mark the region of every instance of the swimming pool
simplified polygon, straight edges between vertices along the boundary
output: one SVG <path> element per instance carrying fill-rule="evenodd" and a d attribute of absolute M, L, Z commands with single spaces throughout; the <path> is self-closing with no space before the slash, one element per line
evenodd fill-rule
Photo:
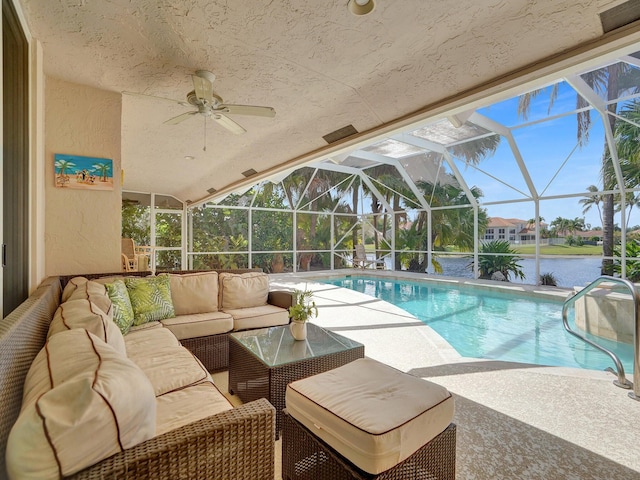
<path fill-rule="evenodd" d="M 354 290 L 386 301 L 407 311 L 435 330 L 463 356 L 553 366 L 561 366 L 599 370 L 614 366 L 612 360 L 606 355 L 567 333 L 562 326 L 562 301 L 498 292 L 481 288 L 445 285 L 434 282 L 418 282 L 355 276 L 323 282 Z M 598 343 L 616 353 L 622 360 L 626 373 L 633 373 L 633 345 L 594 338 Z M 573 327 L 573 310 L 570 310 L 570 322 Z M 595 337 L 587 335 L 591 340 Z"/>

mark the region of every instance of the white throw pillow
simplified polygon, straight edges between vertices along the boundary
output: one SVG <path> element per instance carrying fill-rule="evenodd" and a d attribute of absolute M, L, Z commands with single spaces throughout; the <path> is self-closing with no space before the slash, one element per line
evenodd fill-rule
<path fill-rule="evenodd" d="M 25 392 L 22 410 L 9 435 L 6 453 L 7 467 L 10 478 L 27 478 L 54 479 L 73 474 L 114 454 L 155 436 L 156 414 L 156 402 L 153 388 L 144 373 L 131 361 L 95 336 L 83 329 L 73 329 L 51 336 L 34 362 L 25 380 Z"/>

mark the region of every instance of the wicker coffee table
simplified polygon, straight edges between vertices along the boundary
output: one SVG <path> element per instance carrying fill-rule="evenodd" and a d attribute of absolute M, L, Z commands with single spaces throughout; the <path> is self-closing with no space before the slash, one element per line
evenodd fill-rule
<path fill-rule="evenodd" d="M 364 356 L 364 345 L 310 323 L 309 322 L 307 340 L 295 341 L 289 331 L 288 325 L 233 333 L 229 335 L 229 392 L 237 395 L 245 403 L 261 398 L 266 398 L 276 409 L 276 436 L 278 436 L 282 425 L 282 411 L 285 407 L 285 390 L 288 383 L 338 367 Z"/>

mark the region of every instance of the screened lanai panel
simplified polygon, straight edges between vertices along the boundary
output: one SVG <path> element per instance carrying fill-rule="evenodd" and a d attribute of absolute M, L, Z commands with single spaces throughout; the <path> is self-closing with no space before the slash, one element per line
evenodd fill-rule
<path fill-rule="evenodd" d="M 350 167 L 360 169 L 375 166 L 378 162 L 361 158 L 356 155 L 349 155 L 345 160 L 341 162 L 341 166 L 342 165 L 346 167 Z"/>
<path fill-rule="evenodd" d="M 424 151 L 424 149 L 407 143 L 392 139 L 385 139 L 385 140 L 363 148 L 363 150 L 369 152 L 396 159 L 420 153 Z"/>
<path fill-rule="evenodd" d="M 357 233 L 358 217 L 355 215 L 334 215 L 334 244 L 336 250 L 344 251 L 345 250 L 352 251 L 354 247 L 353 239 L 357 237 Z"/>
<path fill-rule="evenodd" d="M 157 193 L 154 197 L 155 208 L 159 209 L 163 209 L 182 210 L 183 208 L 183 203 L 179 200 L 172 196 L 166 195 L 158 195 Z"/>
<path fill-rule="evenodd" d="M 296 214 L 297 229 L 296 236 L 296 246 L 297 250 L 331 250 L 331 215 L 327 214 L 309 213 L 299 213 Z"/>
<path fill-rule="evenodd" d="M 617 61 L 610 64 L 581 74 L 580 77 L 603 101 L 608 102 L 621 99 L 639 92 L 640 88 L 640 68 L 628 62 Z"/>
<path fill-rule="evenodd" d="M 248 268 L 249 264 L 248 259 L 249 258 L 247 253 L 221 253 L 217 254 L 204 254 L 200 255 L 196 254 L 190 256 L 190 268 L 196 270 L 227 269 L 233 269 Z"/>
<path fill-rule="evenodd" d="M 132 238 L 136 245 L 150 245 L 151 241 L 151 195 L 147 194 L 127 192 L 122 192 L 122 236 L 125 238 Z"/>
<path fill-rule="evenodd" d="M 516 158 L 516 153 L 511 146 L 504 138 L 500 138 L 500 142 L 496 145 L 496 149 L 475 163 L 468 162 L 465 157 L 454 156 L 453 160 L 466 184 L 476 195 L 480 202 L 490 202 L 510 200 L 520 200 L 531 197 L 531 193 L 526 183 L 524 175 Z M 447 196 L 439 201 L 437 196 L 435 205 L 444 206 Z"/>
<path fill-rule="evenodd" d="M 272 183 L 274 182 L 267 181 L 255 187 L 255 196 L 253 202 L 253 207 L 258 208 L 267 208 L 290 209 L 291 207 L 287 193 L 282 183 L 280 182 Z"/>
<path fill-rule="evenodd" d="M 578 115 L 572 114 L 552 118 L 546 121 L 514 129 L 513 135 L 536 190 L 541 197 L 554 196 L 587 191 L 591 184 L 603 189 L 601 177 L 602 158 L 605 147 L 605 140 L 602 117 L 595 112 L 591 112 L 591 121 L 587 131 L 588 135 L 583 135 L 581 144 L 578 138 Z"/>
<path fill-rule="evenodd" d="M 318 169 L 314 176 L 309 180 L 306 191 L 298 203 L 297 210 L 311 211 L 330 212 L 335 210 L 348 211 L 351 200 L 352 188 L 358 188 L 359 182 L 353 182 L 353 175 L 329 170 Z"/>
<path fill-rule="evenodd" d="M 564 79 L 551 84 L 521 95 L 516 96 L 503 101 L 497 102 L 477 110 L 478 113 L 508 128 L 516 127 L 526 124 L 533 124 L 560 115 L 564 115 L 575 111 L 579 102 L 575 91 Z"/>
<path fill-rule="evenodd" d="M 309 167 L 303 167 L 289 174 L 282 182 L 283 186 L 293 208 L 293 209 L 297 209 L 299 205 L 308 201 L 307 190 L 309 183 L 316 173 L 317 169 Z"/>
<path fill-rule="evenodd" d="M 418 197 L 422 195 L 409 178 L 409 184 L 406 178 L 402 175 L 397 166 L 393 165 L 380 165 L 368 169 L 364 172 L 377 191 L 377 193 L 372 190 L 369 185 L 362 189 L 365 197 L 362 210 L 363 213 L 377 213 L 387 210 L 387 205 L 390 211 L 395 208 L 401 208 L 405 205 L 411 205 L 415 208 L 421 206 Z M 378 192 L 385 201 L 381 201 L 377 196 Z"/>
<path fill-rule="evenodd" d="M 213 252 L 237 250 L 247 251 L 246 240 L 248 236 L 248 211 L 243 209 L 229 208 L 218 206 L 205 206 L 190 209 L 191 238 L 192 252 Z"/>
<path fill-rule="evenodd" d="M 354 194 L 357 195 L 361 185 L 360 176 L 353 174 L 346 176 L 335 189 L 336 190 L 331 193 L 334 200 L 334 204 L 333 213 L 351 213 L 355 211 L 354 198 Z"/>
<path fill-rule="evenodd" d="M 442 146 L 449 146 L 491 134 L 489 130 L 469 122 L 465 122 L 458 127 L 454 126 L 449 120 L 443 119 L 412 131 L 411 135 L 421 138 Z"/>
<path fill-rule="evenodd" d="M 401 212 L 396 212 L 396 217 L 397 227 L 395 231 L 396 237 L 396 258 L 397 266 L 410 271 L 419 271 L 424 272 L 426 267 L 426 251 L 428 231 L 428 216 L 426 211 L 414 209 L 407 209 Z"/>
<path fill-rule="evenodd" d="M 424 153 L 400 159 L 399 162 L 410 178 L 415 184 L 426 183 L 437 184 L 445 182 L 450 182 L 453 175 L 448 165 L 445 161 L 442 153 L 432 152 L 424 152 Z"/>
<path fill-rule="evenodd" d="M 156 246 L 161 247 L 173 247 L 177 248 L 181 247 L 182 237 L 182 214 L 180 211 L 175 213 L 156 213 L 155 220 Z"/>
<path fill-rule="evenodd" d="M 252 251 L 271 251 L 293 250 L 293 213 L 286 211 L 281 212 L 270 210 L 260 210 L 256 209 L 252 211 Z"/>

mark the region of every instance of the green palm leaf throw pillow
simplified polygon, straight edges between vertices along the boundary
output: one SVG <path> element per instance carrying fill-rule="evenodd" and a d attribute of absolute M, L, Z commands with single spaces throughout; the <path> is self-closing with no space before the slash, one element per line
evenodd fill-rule
<path fill-rule="evenodd" d="M 170 287 L 170 277 L 166 274 L 161 274 L 156 277 L 134 278 L 125 278 L 125 282 L 131 302 L 134 314 L 134 325 L 137 326 L 149 322 L 174 317 L 175 313 L 172 301 Z"/>
<path fill-rule="evenodd" d="M 117 324 L 123 335 L 127 334 L 134 321 L 134 313 L 126 285 L 122 280 L 117 280 L 112 283 L 105 284 L 106 289 L 113 306 L 113 321 Z"/>

